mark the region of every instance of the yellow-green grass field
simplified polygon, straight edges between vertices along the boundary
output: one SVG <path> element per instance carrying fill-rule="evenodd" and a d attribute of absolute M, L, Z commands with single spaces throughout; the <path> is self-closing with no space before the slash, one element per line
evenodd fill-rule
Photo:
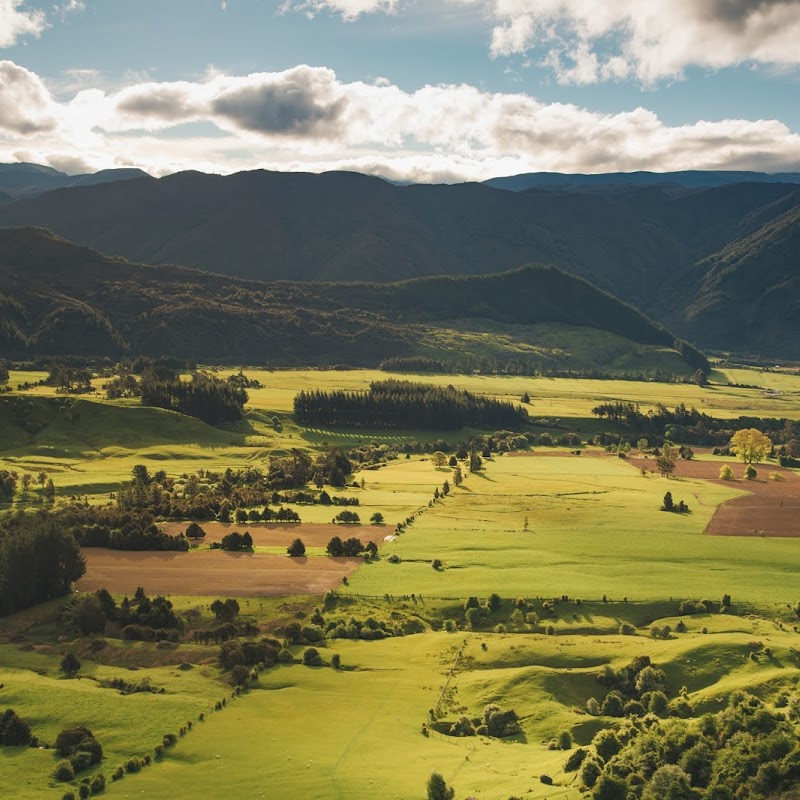
<path fill-rule="evenodd" d="M 649 473 L 646 478 L 624 460 L 605 455 L 538 454 L 496 457 L 479 473 L 468 476 L 463 485 L 420 515 L 396 541 L 382 546 L 380 562 L 366 566 L 352 577 L 347 591 L 370 595 L 417 593 L 427 596 L 460 597 L 498 592 L 507 596 L 559 596 L 646 599 L 734 594 L 741 599 L 762 602 L 789 602 L 800 596 L 800 539 L 704 536 L 703 532 L 718 504 L 738 495 L 738 490 L 700 480 L 662 478 Z M 667 490 L 690 506 L 691 514 L 669 514 L 658 511 Z M 434 559 L 441 559 L 445 568 L 435 571 L 430 565 Z M 448 470 L 440 470 L 440 481 L 451 476 Z M 401 559 L 400 564 L 388 561 L 393 553 Z"/>
<path fill-rule="evenodd" d="M 665 669 L 671 686 L 686 686 L 698 711 L 720 709 L 722 698 L 735 688 L 746 688 L 765 696 L 794 688 L 796 671 L 789 653 L 797 638 L 762 622 L 706 615 L 689 621 L 690 631 L 668 641 L 655 641 L 643 635 L 578 637 L 566 635 L 432 633 L 370 643 L 336 640 L 322 655 L 340 654 L 344 670 L 285 665 L 262 673 L 256 689 L 195 729 L 159 763 L 109 789 L 109 796 L 169 796 L 179 800 L 200 796 L 354 798 L 421 798 L 429 772 L 439 770 L 456 789 L 458 797 L 473 795 L 485 800 L 504 800 L 510 796 L 571 800 L 581 798 L 575 775 L 562 772 L 567 753 L 546 747 L 562 731 L 571 731 L 576 744 L 586 745 L 597 730 L 615 721 L 585 714 L 586 699 L 603 693 L 596 677 L 605 663 L 618 668 L 644 653 Z M 462 714 L 478 717 L 487 703 L 495 702 L 518 711 L 523 733 L 506 741 L 479 737 L 455 738 L 432 732 L 426 738 L 420 730 L 447 684 L 439 710 L 444 719 L 454 721 Z M 757 634 L 773 655 L 750 661 L 748 643 Z M 466 645 L 450 681 L 447 676 L 464 641 Z M 554 778 L 555 786 L 544 786 L 538 778 L 544 773 Z"/>

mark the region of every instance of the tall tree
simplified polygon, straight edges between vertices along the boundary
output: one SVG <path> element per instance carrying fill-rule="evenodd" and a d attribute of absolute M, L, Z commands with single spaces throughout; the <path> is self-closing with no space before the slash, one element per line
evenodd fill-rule
<path fill-rule="evenodd" d="M 772 445 L 772 441 L 764 434 L 756 428 L 738 430 L 731 438 L 730 449 L 737 455 L 740 460 L 746 464 L 758 463 L 771 451 Z"/>

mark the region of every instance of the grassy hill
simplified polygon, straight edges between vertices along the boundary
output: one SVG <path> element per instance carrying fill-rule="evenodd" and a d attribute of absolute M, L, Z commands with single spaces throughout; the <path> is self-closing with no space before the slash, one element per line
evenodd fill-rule
<path fill-rule="evenodd" d="M 71 354 L 118 357 L 130 352 L 218 361 L 246 361 L 284 365 L 344 363 L 373 366 L 390 356 L 428 355 L 437 330 L 455 331 L 466 325 L 488 332 L 505 325 L 505 344 L 494 342 L 491 357 L 519 359 L 521 353 L 545 366 L 581 369 L 605 367 L 627 355 L 651 370 L 690 371 L 702 355 L 682 349 L 683 363 L 676 356 L 674 335 L 633 308 L 576 277 L 550 267 L 532 266 L 498 275 L 459 278 L 435 277 L 390 284 L 254 282 L 178 267 L 156 267 L 133 264 L 69 243 L 41 229 L 0 230 L 0 340 L 9 356 Z M 542 323 L 570 327 L 571 353 L 553 339 L 552 328 L 541 333 L 550 343 L 538 342 L 530 327 Z M 487 355 L 485 347 L 471 349 L 465 335 L 456 349 L 459 360 Z M 615 338 L 610 349 L 593 349 L 590 343 L 597 330 Z"/>

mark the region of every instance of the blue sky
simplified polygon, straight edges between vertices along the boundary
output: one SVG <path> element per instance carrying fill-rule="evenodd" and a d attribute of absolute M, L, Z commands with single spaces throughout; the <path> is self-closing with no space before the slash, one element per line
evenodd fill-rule
<path fill-rule="evenodd" d="M 259 167 L 297 170 L 356 169 L 400 179 L 456 181 L 536 170 L 599 172 L 615 170 L 705 168 L 800 170 L 800 2 L 793 0 L 604 0 L 351 0 L 137 0 L 61 0 L 55 3 L 0 0 L 0 161 L 32 160 L 72 172 L 135 164 L 157 175 L 188 168 L 220 172 Z"/>

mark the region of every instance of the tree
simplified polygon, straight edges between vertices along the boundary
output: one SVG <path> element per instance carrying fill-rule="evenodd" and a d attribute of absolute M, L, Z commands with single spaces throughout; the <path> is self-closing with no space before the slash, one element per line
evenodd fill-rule
<path fill-rule="evenodd" d="M 322 666 L 323 663 L 322 658 L 317 649 L 313 647 L 309 647 L 304 650 L 302 658 L 303 664 L 307 666 Z"/>
<path fill-rule="evenodd" d="M 702 370 L 703 369 L 698 368 L 693 376 L 693 380 L 695 384 L 701 387 L 705 387 L 708 383 L 708 378 L 707 373 Z"/>
<path fill-rule="evenodd" d="M 326 548 L 328 555 L 335 557 L 340 557 L 344 555 L 343 542 L 339 536 L 334 536 L 329 542 Z"/>
<path fill-rule="evenodd" d="M 656 770 L 650 782 L 642 795 L 642 800 L 693 800 L 697 796 L 692 789 L 689 776 L 679 767 L 673 764 L 668 764 Z"/>
<path fill-rule="evenodd" d="M 771 451 L 772 445 L 772 441 L 764 434 L 756 428 L 738 430 L 731 439 L 730 448 L 737 455 L 740 460 L 746 464 L 758 463 Z"/>
<path fill-rule="evenodd" d="M 531 403 L 530 402 L 530 396 L 529 394 L 526 390 L 522 395 L 520 399 L 522 403 L 527 404 Z"/>
<path fill-rule="evenodd" d="M 384 525 L 384 515 L 380 512 L 374 512 L 370 518 L 370 522 L 374 525 Z"/>
<path fill-rule="evenodd" d="M 447 462 L 447 457 L 445 453 L 437 449 L 432 455 L 432 461 L 433 465 L 437 468 L 442 468 L 446 466 Z"/>
<path fill-rule="evenodd" d="M 81 666 L 80 662 L 74 654 L 70 650 L 62 659 L 60 663 L 60 670 L 70 678 L 79 672 Z"/>
<path fill-rule="evenodd" d="M 667 443 L 665 443 L 660 454 L 656 459 L 656 465 L 661 475 L 667 478 L 674 471 L 676 463 L 674 448 Z"/>
<path fill-rule="evenodd" d="M 460 465 L 456 464 L 453 471 L 453 482 L 456 487 L 460 486 L 463 481 L 463 476 Z"/>
<path fill-rule="evenodd" d="M 190 522 L 185 531 L 185 537 L 188 539 L 198 539 L 205 538 L 206 534 L 203 528 L 196 522 Z"/>
<path fill-rule="evenodd" d="M 481 456 L 476 452 L 474 451 L 470 453 L 469 462 L 469 471 L 474 473 L 478 471 L 482 468 L 482 461 Z"/>
<path fill-rule="evenodd" d="M 96 594 L 86 594 L 75 598 L 62 610 L 62 618 L 68 627 L 83 635 L 98 633 L 102 634 L 105 630 L 107 618 L 100 600 Z"/>
<path fill-rule="evenodd" d="M 441 774 L 435 771 L 430 774 L 427 784 L 427 800 L 452 800 L 455 796 L 455 791 L 453 787 L 448 787 L 445 780 Z"/>
<path fill-rule="evenodd" d="M 224 601 L 217 599 L 211 603 L 210 609 L 218 621 L 227 622 L 232 622 L 239 613 L 240 607 L 236 599 L 227 599 Z"/>
<path fill-rule="evenodd" d="M 287 549 L 289 556 L 294 557 L 301 557 L 305 555 L 306 548 L 304 544 L 300 538 L 296 538 Z"/>
<path fill-rule="evenodd" d="M 667 511 L 669 512 L 674 511 L 674 503 L 671 492 L 667 491 L 664 497 L 663 502 L 661 509 L 663 511 Z"/>
<path fill-rule="evenodd" d="M 734 476 L 732 469 L 729 465 L 725 464 L 720 468 L 719 477 L 722 480 L 727 480 L 725 481 L 733 480 Z"/>
<path fill-rule="evenodd" d="M 626 800 L 628 793 L 628 784 L 622 778 L 616 777 L 607 773 L 602 773 L 595 785 L 591 800 Z"/>
<path fill-rule="evenodd" d="M 0 717 L 0 745 L 5 746 L 25 746 L 29 745 L 32 739 L 31 730 L 27 722 L 20 718 L 13 709 L 7 709 Z"/>

